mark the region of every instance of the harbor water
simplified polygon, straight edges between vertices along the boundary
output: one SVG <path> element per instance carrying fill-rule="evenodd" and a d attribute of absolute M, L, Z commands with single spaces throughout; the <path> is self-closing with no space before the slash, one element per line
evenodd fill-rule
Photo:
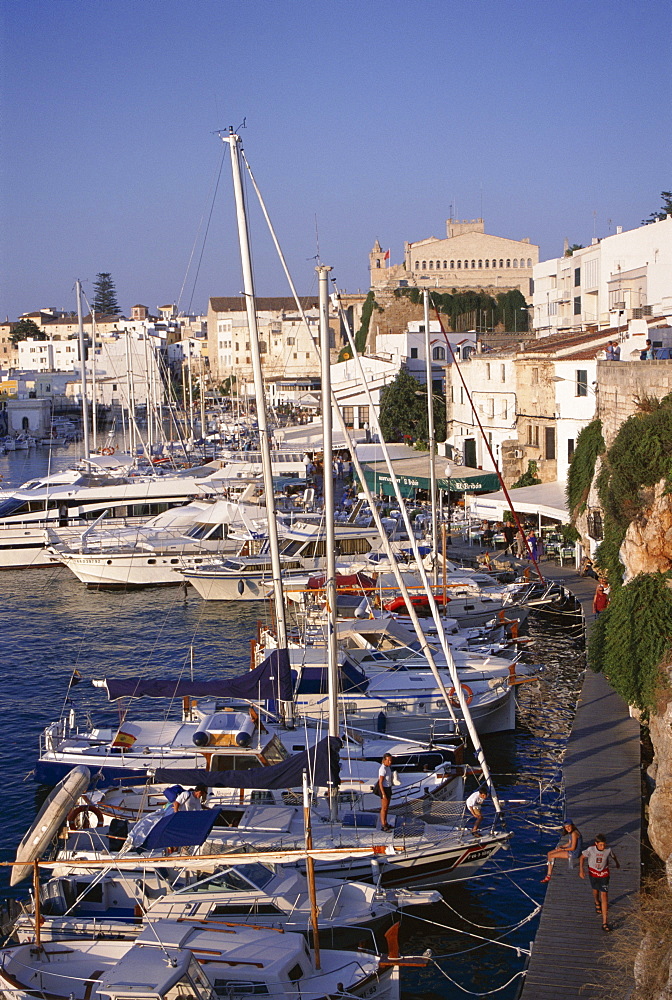
<path fill-rule="evenodd" d="M 175 677 L 190 669 L 207 678 L 244 672 L 249 663 L 250 641 L 267 609 L 260 604 L 203 602 L 191 588 L 178 587 L 125 593 L 88 591 L 66 569 L 56 565 L 46 569 L 0 572 L 0 597 L 2 640 L 2 712 L 0 716 L 3 821 L 0 827 L 0 860 L 12 860 L 18 843 L 28 827 L 44 792 L 31 777 L 43 728 L 73 706 L 82 721 L 88 714 L 96 723 L 112 725 L 118 716 L 91 679 L 138 674 Z M 475 878 L 443 888 L 444 901 L 402 920 L 402 953 L 419 955 L 431 948 L 432 960 L 426 967 L 402 969 L 402 995 L 409 998 L 452 998 L 490 995 L 513 1000 L 520 988 L 520 974 L 536 928 L 545 887 L 540 884 L 545 853 L 557 843 L 562 817 L 561 763 L 584 668 L 583 641 L 574 616 L 548 618 L 533 615 L 528 629 L 535 641 L 529 656 L 546 667 L 539 680 L 520 686 L 517 730 L 485 739 L 485 752 L 506 808 L 507 825 L 513 834 L 509 849 L 498 853 Z M 47 470 L 47 453 L 31 451 L 0 455 L 1 488 L 7 489 Z M 138 702 L 138 715 L 158 717 L 167 709 L 157 702 Z M 76 457 L 74 450 L 51 456 L 51 470 L 68 467 Z M 2 870 L 0 894 L 9 897 L 7 868 Z M 485 822 L 494 815 L 490 802 L 485 803 Z M 67 691 L 74 670 L 82 680 Z M 176 718 L 181 705 L 171 707 Z"/>

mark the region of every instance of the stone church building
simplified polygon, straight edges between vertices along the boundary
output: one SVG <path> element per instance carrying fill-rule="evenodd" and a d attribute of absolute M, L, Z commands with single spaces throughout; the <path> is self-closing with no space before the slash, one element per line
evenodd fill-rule
<path fill-rule="evenodd" d="M 432 237 L 415 242 L 405 242 L 404 263 L 399 265 L 389 265 L 389 251 L 385 252 L 377 240 L 369 256 L 371 288 L 375 290 L 411 286 L 439 288 L 448 291 L 454 289 L 482 289 L 491 294 L 518 288 L 527 299 L 532 295 L 532 269 L 539 261 L 539 248 L 527 238 L 513 240 L 484 233 L 484 219 L 461 220 L 447 219 L 447 235 L 443 240 Z"/>

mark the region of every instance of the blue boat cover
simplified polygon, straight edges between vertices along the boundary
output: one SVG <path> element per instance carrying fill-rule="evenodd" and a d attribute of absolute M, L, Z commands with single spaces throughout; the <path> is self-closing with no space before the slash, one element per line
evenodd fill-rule
<path fill-rule="evenodd" d="M 186 787 L 201 783 L 211 788 L 284 789 L 301 787 L 303 770 L 307 771 L 309 783 L 314 786 L 338 785 L 340 781 L 340 762 L 339 753 L 343 742 L 337 737 L 326 737 L 308 750 L 292 756 L 278 764 L 242 770 L 218 771 L 208 771 L 200 769 L 157 768 L 153 780 L 157 783 L 178 783 Z"/>
<path fill-rule="evenodd" d="M 220 809 L 208 809 L 174 812 L 171 806 L 145 816 L 133 826 L 129 832 L 129 837 L 134 848 L 141 847 L 148 850 L 198 846 L 204 843 L 211 831 L 219 814 Z"/>
<path fill-rule="evenodd" d="M 214 680 L 202 680 L 130 677 L 126 678 L 106 678 L 105 683 L 109 699 L 150 697 L 157 698 L 206 697 L 239 698 L 251 700 L 270 700 L 291 701 L 293 696 L 288 649 L 273 650 L 258 667 L 237 677 Z"/>

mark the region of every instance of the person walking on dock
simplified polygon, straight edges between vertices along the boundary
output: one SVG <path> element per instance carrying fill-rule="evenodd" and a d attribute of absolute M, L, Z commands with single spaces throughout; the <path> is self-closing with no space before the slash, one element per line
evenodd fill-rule
<path fill-rule="evenodd" d="M 610 599 L 610 589 L 605 579 L 601 578 L 598 583 L 593 600 L 593 613 L 597 616 L 608 607 Z"/>
<path fill-rule="evenodd" d="M 609 868 L 610 859 L 614 861 L 615 866 L 620 869 L 620 864 L 614 852 L 607 844 L 605 836 L 600 833 L 595 838 L 594 844 L 583 851 L 580 857 L 580 877 L 585 880 L 585 861 L 588 866 L 588 873 L 593 895 L 596 911 L 602 917 L 602 929 L 606 932 L 612 931 L 608 921 L 608 893 L 610 873 Z"/>
<path fill-rule="evenodd" d="M 563 824 L 563 830 L 568 836 L 567 842 L 562 844 L 547 854 L 547 872 L 545 877 L 541 881 L 544 883 L 549 882 L 551 878 L 554 861 L 559 858 L 567 858 L 571 863 L 580 857 L 583 845 L 581 834 L 571 819 L 567 818 Z"/>

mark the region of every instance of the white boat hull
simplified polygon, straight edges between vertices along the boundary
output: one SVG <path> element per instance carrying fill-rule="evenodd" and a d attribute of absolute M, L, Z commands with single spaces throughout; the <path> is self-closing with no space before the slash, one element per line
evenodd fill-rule
<path fill-rule="evenodd" d="M 58 559 L 87 587 L 101 589 L 121 589 L 154 586 L 178 585 L 185 582 L 182 570 L 194 568 L 208 561 L 215 553 L 199 550 L 199 552 L 182 554 L 154 552 L 115 554 L 96 553 L 74 554 L 62 553 Z"/>

